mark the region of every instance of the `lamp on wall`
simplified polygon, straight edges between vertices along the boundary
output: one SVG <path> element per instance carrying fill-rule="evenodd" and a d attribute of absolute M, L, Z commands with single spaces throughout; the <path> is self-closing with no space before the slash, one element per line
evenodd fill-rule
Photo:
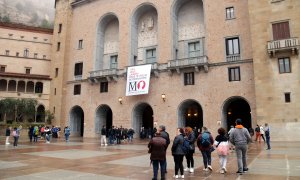
<path fill-rule="evenodd" d="M 166 95 L 165 94 L 161 94 L 161 97 L 164 102 L 165 102 L 166 98 Z"/>
<path fill-rule="evenodd" d="M 122 103 L 122 97 L 119 97 L 118 100 L 121 105 Z"/>

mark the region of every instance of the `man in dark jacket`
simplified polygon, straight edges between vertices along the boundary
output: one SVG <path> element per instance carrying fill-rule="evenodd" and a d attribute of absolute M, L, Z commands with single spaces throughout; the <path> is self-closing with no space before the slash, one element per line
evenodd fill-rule
<path fill-rule="evenodd" d="M 166 131 L 166 129 L 164 125 L 160 125 L 158 131 L 159 129 L 159 131 L 161 135 L 161 137 L 162 137 L 166 140 L 167 146 L 167 148 L 165 149 L 167 149 L 170 143 L 170 140 L 169 135 Z M 165 163 L 165 171 L 166 169 L 165 173 L 167 173 L 167 160 Z"/>
<path fill-rule="evenodd" d="M 248 143 L 252 142 L 251 141 L 251 137 L 247 129 L 242 126 L 242 121 L 241 119 L 237 119 L 235 129 L 230 134 L 230 141 L 235 147 L 237 157 L 238 165 L 238 169 L 237 173 L 241 173 L 249 171 L 248 170 L 246 160 L 247 159 L 247 155 Z"/>
<path fill-rule="evenodd" d="M 161 135 L 158 131 L 155 135 L 156 136 L 152 138 L 148 145 L 149 151 L 147 152 L 151 153 L 150 159 L 153 165 L 153 175 L 154 173 L 152 180 L 157 180 L 159 165 L 160 163 L 161 173 L 161 179 L 164 180 L 165 178 L 165 171 L 166 153 L 167 145 L 166 141 Z"/>

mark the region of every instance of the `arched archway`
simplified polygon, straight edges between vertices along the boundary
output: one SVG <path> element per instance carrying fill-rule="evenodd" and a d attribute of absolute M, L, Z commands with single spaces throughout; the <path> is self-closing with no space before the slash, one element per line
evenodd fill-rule
<path fill-rule="evenodd" d="M 151 106 L 149 104 L 145 103 L 140 103 L 136 105 L 133 110 L 132 123 L 132 127 L 136 133 L 135 135 L 137 135 L 139 134 L 142 127 L 146 130 L 151 129 L 149 128 L 153 129 L 153 125 L 154 121 L 153 116 L 153 110 Z"/>
<path fill-rule="evenodd" d="M 25 92 L 25 81 L 18 81 L 17 92 Z"/>
<path fill-rule="evenodd" d="M 107 105 L 101 105 L 97 108 L 95 116 L 95 131 L 96 133 L 100 133 L 101 132 L 101 128 L 105 125 L 108 130 L 113 124 L 113 116 L 111 108 Z"/>
<path fill-rule="evenodd" d="M 43 105 L 39 105 L 37 108 L 36 113 L 36 122 L 45 122 L 45 107 Z"/>
<path fill-rule="evenodd" d="M 8 87 L 8 91 L 16 91 L 16 81 L 14 80 L 9 80 Z"/>
<path fill-rule="evenodd" d="M 29 81 L 27 82 L 26 91 L 28 93 L 33 93 L 34 91 L 34 82 L 33 81 Z"/>
<path fill-rule="evenodd" d="M 178 127 L 186 127 L 188 126 L 193 128 L 196 127 L 199 129 L 203 127 L 203 111 L 201 105 L 196 101 L 191 99 L 183 101 L 179 106 L 178 111 Z"/>
<path fill-rule="evenodd" d="M 248 129 L 252 127 L 251 109 L 249 104 L 247 101 L 247 100 L 242 97 L 232 97 L 228 99 L 227 99 L 224 104 L 223 107 L 223 127 L 228 129 L 229 130 L 231 125 L 235 126 L 235 122 L 237 118 L 238 118 L 242 119 L 242 125 L 246 128 Z"/>
<path fill-rule="evenodd" d="M 119 40 L 119 21 L 117 16 L 113 13 L 108 13 L 101 17 L 100 19 L 97 28 L 97 34 L 96 49 L 95 70 L 112 69 L 118 68 L 118 62 Z"/>
<path fill-rule="evenodd" d="M 0 82 L 0 91 L 7 91 L 7 80 L 3 79 L 1 79 Z"/>
<path fill-rule="evenodd" d="M 71 130 L 71 134 L 75 136 L 83 136 L 84 132 L 84 113 L 83 109 L 79 106 L 74 106 L 71 110 L 69 116 L 69 125 Z"/>

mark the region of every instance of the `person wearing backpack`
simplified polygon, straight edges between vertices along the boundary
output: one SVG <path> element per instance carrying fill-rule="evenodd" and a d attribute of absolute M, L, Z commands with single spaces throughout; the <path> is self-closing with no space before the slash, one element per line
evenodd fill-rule
<path fill-rule="evenodd" d="M 20 130 L 16 127 L 15 127 L 12 134 L 14 139 L 14 144 L 13 142 L 14 147 L 17 147 L 18 143 L 19 136 L 20 134 Z"/>
<path fill-rule="evenodd" d="M 183 160 L 183 158 L 185 154 L 182 148 L 182 147 L 184 140 L 184 132 L 183 128 L 178 128 L 177 131 L 177 135 L 173 141 L 173 144 L 171 149 L 174 160 L 175 166 L 175 173 L 174 177 L 177 179 L 180 178 L 184 178 Z M 180 170 L 181 176 L 178 175 L 178 171 Z"/>
<path fill-rule="evenodd" d="M 202 170 L 206 171 L 210 170 L 211 171 L 213 170 L 211 164 L 211 154 L 213 146 L 214 140 L 211 134 L 206 127 L 203 127 L 203 133 L 199 135 L 198 139 L 197 140 L 197 145 L 202 154 L 203 157 L 204 169 Z"/>
<path fill-rule="evenodd" d="M 227 157 L 229 153 L 229 147 L 228 138 L 226 136 L 225 130 L 224 128 L 220 128 L 218 129 L 218 133 L 219 135 L 215 138 L 215 142 L 214 144 L 216 147 L 219 158 L 219 160 L 221 168 L 220 173 L 223 174 L 227 172 L 226 166 L 227 162 Z"/>
<path fill-rule="evenodd" d="M 230 135 L 230 142 L 235 145 L 236 154 L 237 158 L 238 166 L 238 170 L 239 171 L 235 172 L 241 174 L 248 171 L 246 159 L 247 159 L 247 153 L 248 145 L 251 141 L 251 137 L 247 129 L 243 127 L 241 118 L 236 120 L 236 125 L 234 130 Z"/>
<path fill-rule="evenodd" d="M 260 128 L 258 124 L 257 125 L 255 129 L 256 137 L 255 141 L 259 140 L 258 141 L 260 142 L 261 141 Z"/>
<path fill-rule="evenodd" d="M 185 130 L 186 137 L 185 138 L 188 142 L 188 150 L 186 154 L 185 155 L 187 163 L 187 167 L 183 170 L 185 171 L 189 171 L 191 173 L 195 172 L 194 171 L 194 160 L 193 155 L 195 152 L 195 146 L 194 144 L 196 140 L 194 132 L 192 128 L 190 127 L 186 127 Z"/>

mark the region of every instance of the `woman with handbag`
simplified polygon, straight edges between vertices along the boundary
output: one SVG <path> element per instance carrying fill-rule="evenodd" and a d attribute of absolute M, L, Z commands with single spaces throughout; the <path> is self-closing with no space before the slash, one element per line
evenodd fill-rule
<path fill-rule="evenodd" d="M 185 138 L 189 141 L 190 145 L 190 147 L 188 151 L 185 155 L 187 163 L 187 167 L 183 170 L 185 171 L 189 171 L 191 173 L 195 172 L 194 171 L 194 160 L 193 155 L 195 152 L 195 147 L 194 142 L 195 144 L 196 139 L 193 129 L 190 127 L 186 127 L 185 130 L 186 137 Z"/>
<path fill-rule="evenodd" d="M 227 172 L 226 166 L 227 162 L 227 158 L 229 153 L 229 146 L 228 139 L 225 135 L 226 133 L 224 128 L 219 128 L 218 130 L 218 134 L 219 134 L 215 139 L 215 143 L 214 143 L 216 146 L 217 152 L 219 156 L 219 160 L 221 168 L 220 173 L 223 174 Z"/>

